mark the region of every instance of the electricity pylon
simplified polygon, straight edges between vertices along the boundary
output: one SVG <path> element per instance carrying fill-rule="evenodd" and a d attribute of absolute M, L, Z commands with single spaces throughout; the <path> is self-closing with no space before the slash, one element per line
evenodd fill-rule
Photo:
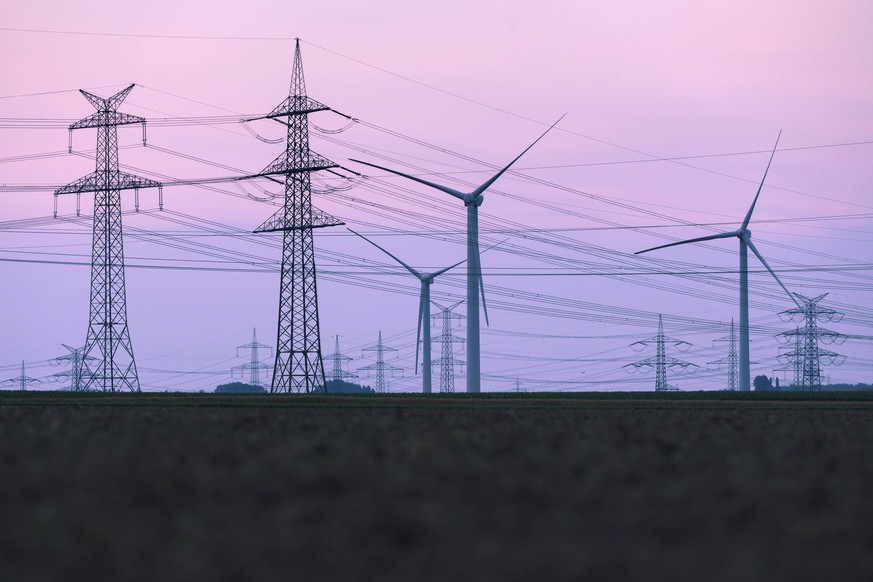
<path fill-rule="evenodd" d="M 687 342 L 669 337 L 664 335 L 662 318 L 659 314 L 658 334 L 653 337 L 633 343 L 631 347 L 642 350 L 653 343 L 656 347 L 656 356 L 622 366 L 629 372 L 640 372 L 654 368 L 656 373 L 655 390 L 660 391 L 677 390 L 669 385 L 667 381 L 667 368 L 675 368 L 683 371 L 699 367 L 695 364 L 673 358 L 666 355 L 666 344 L 671 344 L 682 351 L 692 345 Z"/>
<path fill-rule="evenodd" d="M 454 371 L 455 366 L 463 366 L 465 362 L 454 357 L 453 343 L 464 343 L 464 338 L 453 335 L 452 330 L 452 320 L 459 320 L 464 319 L 463 315 L 453 313 L 453 309 L 464 301 L 457 302 L 448 308 L 432 301 L 439 308 L 440 313 L 432 315 L 433 320 L 442 320 L 441 333 L 433 339 L 442 344 L 441 351 L 441 357 L 431 363 L 440 367 L 440 393 L 446 393 L 455 392 Z"/>
<path fill-rule="evenodd" d="M 709 363 L 721 366 L 723 365 L 727 367 L 728 375 L 727 390 L 735 392 L 738 388 L 738 381 L 737 383 L 738 374 L 737 337 L 733 320 L 731 320 L 730 332 L 728 336 L 722 337 L 712 341 L 721 343 L 723 342 L 728 344 L 728 354 L 726 358 L 722 358 Z"/>
<path fill-rule="evenodd" d="M 284 175 L 285 194 L 283 207 L 259 227 L 254 232 L 282 232 L 283 236 L 277 343 L 271 393 L 311 392 L 324 390 L 325 377 L 320 340 L 313 229 L 341 225 L 342 222 L 313 207 L 311 197 L 311 173 L 340 166 L 309 149 L 308 113 L 330 110 L 327 106 L 307 97 L 300 48 L 299 38 L 296 45 L 289 96 L 265 117 L 286 125 L 286 150 L 261 172 L 259 176 Z"/>
<path fill-rule="evenodd" d="M 146 120 L 140 117 L 118 112 L 118 108 L 135 85 L 132 84 L 109 98 L 102 98 L 83 90 L 79 92 L 98 110 L 93 114 L 69 126 L 72 152 L 72 130 L 86 128 L 97 128 L 96 171 L 55 191 L 55 206 L 58 195 L 76 194 L 78 200 L 82 192 L 94 192 L 94 201 L 89 326 L 83 353 L 82 389 L 109 391 L 126 390 L 139 391 L 140 387 L 127 319 L 121 211 L 121 190 L 133 189 L 138 192 L 138 188 L 162 187 L 156 181 L 119 171 L 117 126 L 142 123 L 144 146 Z"/>
<path fill-rule="evenodd" d="M 396 371 L 403 369 L 385 363 L 385 352 L 397 352 L 397 349 L 388 347 L 383 344 L 381 331 L 379 331 L 377 344 L 368 348 L 364 348 L 364 352 L 371 351 L 376 353 L 376 362 L 367 366 L 357 369 L 369 372 L 375 371 L 376 379 L 376 393 L 387 393 L 388 387 L 386 379 L 386 373 L 392 375 Z"/>
<path fill-rule="evenodd" d="M 332 361 L 332 368 L 330 374 L 329 374 L 331 381 L 340 381 L 349 378 L 357 378 L 356 374 L 343 370 L 343 363 L 348 362 L 354 359 L 340 352 L 339 337 L 337 334 L 335 337 L 335 349 L 334 353 L 328 355 L 327 358 Z"/>
<path fill-rule="evenodd" d="M 233 373 L 239 372 L 243 378 L 247 372 L 249 376 L 249 385 L 261 387 L 260 370 L 270 370 L 269 364 L 260 362 L 260 355 L 262 350 L 268 350 L 267 357 L 271 355 L 272 347 L 257 342 L 256 329 L 253 328 L 253 335 L 250 343 L 237 347 L 237 357 L 244 357 L 249 356 L 250 360 L 248 363 L 239 365 L 232 368 Z M 240 356 L 240 350 L 247 350 L 248 354 Z"/>
<path fill-rule="evenodd" d="M 49 377 L 53 380 L 60 381 L 69 377 L 70 383 L 69 390 L 75 392 L 84 391 L 83 373 L 84 348 L 73 348 L 65 344 L 61 345 L 68 350 L 69 354 L 57 357 L 49 361 L 51 365 L 58 366 L 69 362 L 70 370 L 59 372 Z M 93 361 L 95 358 L 89 356 L 88 359 Z"/>
<path fill-rule="evenodd" d="M 42 383 L 41 380 L 26 376 L 25 363 L 22 359 L 20 376 L 15 378 L 8 379 L 2 382 L 3 385 L 17 385 L 19 390 L 23 391 L 32 385 L 38 385 Z"/>
<path fill-rule="evenodd" d="M 819 322 L 839 322 L 842 318 L 842 314 L 832 309 L 820 306 L 819 302 L 826 297 L 826 293 L 811 299 L 796 292 L 794 295 L 799 299 L 800 306 L 780 313 L 780 318 L 784 321 L 796 321 L 802 319 L 804 324 L 802 328 L 780 334 L 786 343 L 793 340 L 795 344 L 794 351 L 778 356 L 784 361 L 800 362 L 800 378 L 796 385 L 799 389 L 816 391 L 821 390 L 821 370 L 822 362 L 831 365 L 841 365 L 845 360 L 845 356 L 821 347 L 820 344 L 842 344 L 846 338 L 843 334 L 819 327 Z"/>

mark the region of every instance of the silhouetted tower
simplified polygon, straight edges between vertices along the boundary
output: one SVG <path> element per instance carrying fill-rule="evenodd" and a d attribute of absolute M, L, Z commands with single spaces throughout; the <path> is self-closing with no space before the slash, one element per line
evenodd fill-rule
<path fill-rule="evenodd" d="M 789 372 L 793 373 L 791 385 L 795 387 L 800 387 L 802 383 L 802 376 L 804 354 L 803 349 L 802 334 L 799 325 L 793 333 L 785 333 L 777 335 L 777 340 L 786 345 L 782 350 L 787 350 L 780 353 L 777 358 L 785 366 L 777 369 L 778 371 Z"/>
<path fill-rule="evenodd" d="M 656 373 L 655 390 L 662 391 L 675 390 L 676 388 L 670 386 L 667 381 L 667 368 L 678 369 L 683 371 L 699 367 L 695 364 L 673 358 L 666 355 L 666 345 L 670 344 L 682 351 L 688 348 L 691 344 L 664 335 L 662 318 L 659 314 L 658 335 L 634 343 L 630 346 L 636 350 L 641 350 L 650 345 L 656 345 L 656 356 L 623 366 L 628 371 L 633 372 L 642 371 L 654 368 Z"/>
<path fill-rule="evenodd" d="M 452 330 L 452 321 L 464 319 L 462 315 L 453 313 L 453 309 L 464 302 L 458 302 L 449 307 L 444 307 L 437 303 L 432 301 L 433 304 L 439 308 L 440 312 L 431 317 L 442 321 L 441 332 L 433 341 L 441 343 L 441 357 L 433 361 L 431 365 L 440 367 L 440 392 L 446 393 L 455 392 L 454 371 L 455 366 L 464 366 L 465 362 L 454 357 L 453 343 L 464 343 L 465 338 L 453 335 Z"/>
<path fill-rule="evenodd" d="M 248 372 L 249 380 L 249 384 L 255 386 L 261 386 L 260 373 L 261 370 L 270 370 L 269 364 L 261 363 L 260 356 L 262 351 L 267 351 L 266 357 L 270 356 L 272 352 L 272 347 L 257 342 L 256 329 L 253 328 L 253 334 L 251 342 L 242 346 L 237 346 L 237 357 L 244 357 L 248 356 L 251 360 L 247 363 L 231 368 L 234 373 L 239 372 L 244 377 Z M 248 353 L 241 356 L 239 350 L 246 350 Z"/>
<path fill-rule="evenodd" d="M 83 353 L 82 389 L 109 391 L 125 390 L 140 391 L 139 383 L 127 319 L 121 212 L 121 190 L 135 189 L 138 210 L 138 188 L 161 187 L 156 181 L 119 171 L 117 136 L 117 125 L 142 124 L 144 146 L 146 119 L 116 111 L 118 107 L 133 88 L 132 84 L 111 97 L 104 99 L 85 91 L 80 91 L 97 111 L 93 114 L 69 126 L 72 152 L 72 130 L 86 128 L 97 128 L 96 171 L 55 191 L 55 216 L 57 212 L 57 195 L 77 194 L 77 214 L 81 192 L 94 192 L 94 203 L 89 326 Z"/>
<path fill-rule="evenodd" d="M 276 355 L 271 392 L 311 392 L 324 389 L 325 377 L 320 341 L 313 229 L 339 225 L 343 223 L 313 207 L 311 199 L 311 172 L 339 166 L 309 149 L 308 113 L 330 110 L 327 106 L 307 97 L 300 48 L 299 38 L 296 47 L 289 96 L 265 117 L 287 126 L 286 150 L 261 172 L 261 176 L 284 175 L 285 195 L 283 207 L 254 232 L 283 232 L 282 258 Z"/>
<path fill-rule="evenodd" d="M 840 365 L 846 360 L 844 356 L 821 347 L 820 344 L 840 344 L 847 338 L 842 334 L 820 327 L 818 323 L 837 322 L 842 319 L 842 314 L 832 309 L 820 306 L 819 302 L 829 294 L 826 293 L 810 299 L 798 293 L 793 293 L 800 301 L 800 306 L 780 313 L 780 317 L 785 321 L 796 321 L 802 319 L 804 326 L 793 331 L 785 332 L 779 336 L 787 343 L 793 340 L 796 346 L 794 352 L 779 355 L 781 359 L 795 362 L 800 361 L 800 381 L 797 385 L 800 390 L 821 390 L 821 368 L 823 360 L 827 365 Z"/>
<path fill-rule="evenodd" d="M 26 376 L 25 363 L 22 359 L 20 377 L 7 379 L 1 383 L 5 385 L 16 386 L 22 391 L 27 390 L 29 386 L 42 384 L 41 380 Z"/>
<path fill-rule="evenodd" d="M 69 378 L 70 383 L 69 390 L 76 392 L 84 390 L 83 374 L 84 348 L 75 349 L 65 344 L 61 345 L 70 352 L 67 354 L 50 360 L 51 364 L 57 366 L 69 363 L 70 370 L 56 373 L 51 376 L 51 379 L 58 381 Z M 95 358 L 89 356 L 89 360 L 93 361 Z"/>
<path fill-rule="evenodd" d="M 710 362 L 710 364 L 716 364 L 720 366 L 725 365 L 728 371 L 728 375 L 727 390 L 735 392 L 738 388 L 738 368 L 737 337 L 734 322 L 732 318 L 729 335 L 715 340 L 713 342 L 728 343 L 728 356 L 724 358 Z"/>
<path fill-rule="evenodd" d="M 379 331 L 377 345 L 363 349 L 364 352 L 371 351 L 376 353 L 376 363 L 358 369 L 364 370 L 368 372 L 375 371 L 376 379 L 376 393 L 382 393 L 387 392 L 386 374 L 393 375 L 394 372 L 403 369 L 385 363 L 385 352 L 398 352 L 395 348 L 388 347 L 383 344 L 381 331 Z"/>
<path fill-rule="evenodd" d="M 326 357 L 332 361 L 332 369 L 330 373 L 330 379 L 333 381 L 337 381 L 344 380 L 348 378 L 357 378 L 356 374 L 343 370 L 343 363 L 351 361 L 354 359 L 340 352 L 339 339 L 338 334 L 335 338 L 335 348 L 334 352 Z"/>

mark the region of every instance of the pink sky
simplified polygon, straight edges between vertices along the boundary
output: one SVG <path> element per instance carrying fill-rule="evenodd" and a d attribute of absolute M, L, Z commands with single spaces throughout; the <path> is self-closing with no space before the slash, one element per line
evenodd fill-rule
<path fill-rule="evenodd" d="M 722 334 L 713 324 L 737 317 L 735 274 L 721 274 L 722 286 L 660 274 L 624 281 L 579 273 L 610 271 L 633 252 L 665 240 L 654 235 L 688 238 L 712 232 L 696 226 L 635 230 L 567 230 L 603 227 L 603 220 L 627 226 L 725 222 L 724 230 L 738 226 L 768 162 L 766 153 L 661 162 L 596 165 L 587 164 L 769 150 L 781 128 L 783 137 L 752 223 L 755 241 L 773 266 L 782 273 L 789 288 L 811 296 L 830 291 L 831 306 L 846 312 L 846 320 L 827 326 L 847 334 L 869 337 L 873 314 L 870 281 L 873 144 L 796 150 L 790 148 L 873 141 L 873 49 L 869 34 L 873 6 L 868 2 L 442 2 L 428 6 L 401 2 L 212 2 L 207 10 L 178 2 L 70 4 L 11 0 L 0 7 L 0 117 L 75 120 L 90 114 L 91 107 L 76 91 L 19 97 L 13 96 L 87 88 L 107 96 L 128 83 L 138 83 L 121 110 L 151 119 L 238 113 L 264 114 L 287 96 L 294 36 L 301 38 L 309 95 L 355 118 L 494 165 L 503 165 L 564 111 L 568 117 L 518 164 L 519 173 L 501 178 L 481 209 L 484 244 L 510 236 L 509 250 L 495 250 L 484 259 L 492 325 L 482 338 L 484 389 L 512 389 L 516 375 L 529 390 L 572 387 L 574 381 L 625 382 L 621 366 L 641 356 L 625 346 L 654 333 L 661 312 L 668 333 L 696 344 L 684 358 L 703 366 L 700 375 L 670 380 L 681 387 L 720 388 L 725 374 L 704 365 L 724 356 L 711 342 Z M 248 342 L 255 325 L 262 343 L 274 344 L 278 275 L 131 269 L 126 274 L 132 339 L 144 389 L 210 389 L 228 377 L 236 346 Z M 317 234 L 323 352 L 330 353 L 337 333 L 354 369 L 371 363 L 360 355 L 381 330 L 407 373 L 391 386 L 397 390 L 417 390 L 421 378 L 412 376 L 418 282 L 407 276 L 386 274 L 378 251 L 336 229 Z M 3 317 L 0 321 L 0 380 L 17 375 L 21 359 L 32 362 L 31 377 L 54 373 L 45 361 L 84 341 L 87 322 L 88 268 L 1 261 Z M 438 268 L 463 258 L 463 209 L 440 195 L 379 175 L 385 192 L 365 183 L 341 195 L 315 195 L 316 205 L 364 231 L 417 267 Z M 313 131 L 312 149 L 350 168 L 349 156 L 375 160 L 378 153 L 436 172 L 481 183 L 489 167 L 423 148 L 359 124 L 329 141 Z M 162 127 L 156 123 L 149 129 L 149 143 L 254 173 L 271 161 L 283 146 L 260 143 L 238 126 Z M 0 259 L 88 261 L 89 227 L 52 223 L 31 228 L 0 228 Z M 271 206 L 187 186 L 164 190 L 167 209 L 252 231 L 275 210 Z M 775 314 L 791 305 L 771 278 L 751 275 L 754 374 L 773 374 L 778 348 L 772 332 L 788 328 Z M 0 184 L 65 184 L 93 170 L 93 158 L 61 157 L 0 163 Z M 707 247 L 670 249 L 637 264 L 655 269 L 719 267 L 730 271 L 738 266 L 734 241 Z M 122 149 L 120 163 L 148 172 L 188 179 L 229 173 L 148 148 Z M 0 159 L 66 149 L 67 130 L 26 130 L 0 127 Z M 0 221 L 51 217 L 51 194 L 0 191 Z M 870 340 L 852 339 L 834 349 L 850 357 L 842 367 L 825 369 L 834 381 L 871 382 Z M 125 248 L 130 263 L 153 257 L 202 261 L 210 258 L 128 237 Z M 186 238 L 276 260 L 277 237 L 265 236 L 272 247 L 220 237 Z M 125 216 L 125 234 L 192 230 L 153 215 Z M 391 234 L 398 222 L 372 209 L 373 202 L 433 217 L 400 228 L 442 238 Z M 462 271 L 434 284 L 434 295 L 447 300 L 464 295 Z M 569 300 L 547 313 L 523 313 L 537 304 L 523 292 Z M 379 289 L 365 289 L 329 272 L 370 272 Z M 330 113 L 311 118 L 319 127 L 338 128 L 346 122 Z M 94 131 L 78 131 L 73 141 L 79 151 L 93 147 Z M 596 321 L 598 310 L 618 316 L 637 310 L 625 323 Z M 39 33 L 9 29 L 142 35 L 147 37 Z M 139 130 L 121 128 L 119 143 L 135 146 Z M 544 243 L 524 238 L 524 229 L 546 229 Z M 216 373 L 171 377 L 163 370 L 202 370 Z M 141 192 L 143 206 L 153 210 L 157 193 Z M 262 134 L 280 137 L 282 128 L 260 124 Z M 61 213 L 73 213 L 74 200 L 63 199 Z M 522 174 L 548 181 L 552 186 L 533 185 Z M 626 386 L 650 390 L 653 378 Z M 807 221 L 797 219 L 838 215 L 841 220 Z M 560 276 L 530 276 L 545 269 Z M 594 256 L 591 244 L 609 253 Z"/>

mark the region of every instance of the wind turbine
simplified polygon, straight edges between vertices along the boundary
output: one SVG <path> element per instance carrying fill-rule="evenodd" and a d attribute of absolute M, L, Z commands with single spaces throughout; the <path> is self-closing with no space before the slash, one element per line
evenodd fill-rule
<path fill-rule="evenodd" d="M 467 277 L 467 339 L 466 343 L 467 361 L 467 393 L 477 393 L 481 392 L 480 353 L 479 297 L 481 292 L 483 312 L 488 326 L 487 308 L 485 303 L 484 286 L 482 279 L 478 237 L 478 209 L 484 201 L 483 193 L 519 159 L 564 118 L 565 113 L 512 161 L 481 185 L 470 192 L 464 192 L 378 165 L 354 159 L 352 161 L 398 175 L 446 193 L 462 201 L 467 209 L 467 260 L 468 264 Z"/>
<path fill-rule="evenodd" d="M 639 254 L 659 249 L 686 244 L 735 237 L 739 239 L 740 263 L 740 314 L 739 337 L 739 391 L 750 391 L 750 356 L 749 333 L 748 292 L 748 248 L 753 252 L 795 304 L 797 300 L 788 290 L 751 241 L 751 232 L 748 227 L 750 221 L 778 144 L 781 134 L 780 130 L 763 177 L 752 203 L 741 225 L 738 230 L 680 241 L 658 246 L 634 253 Z"/>
<path fill-rule="evenodd" d="M 405 268 L 420 281 L 421 285 L 417 330 L 415 371 L 418 372 L 419 344 L 422 334 L 422 328 L 424 329 L 423 370 L 423 393 L 432 393 L 431 350 L 430 307 L 430 287 L 436 277 L 465 262 L 467 259 L 458 262 L 448 267 L 432 273 L 422 273 L 413 268 L 385 249 L 354 230 L 348 230 L 379 249 Z"/>

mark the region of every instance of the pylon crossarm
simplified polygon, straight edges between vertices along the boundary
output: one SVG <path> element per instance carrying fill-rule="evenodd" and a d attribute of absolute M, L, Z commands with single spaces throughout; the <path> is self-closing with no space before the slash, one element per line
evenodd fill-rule
<path fill-rule="evenodd" d="M 269 119 L 273 119 L 286 125 L 288 124 L 278 118 L 294 115 L 298 115 L 330 110 L 329 107 L 307 96 L 293 95 L 288 97 L 268 114 L 264 118 Z"/>
<path fill-rule="evenodd" d="M 146 123 L 146 119 L 142 117 L 113 111 L 108 112 L 104 111 L 98 111 L 68 126 L 70 130 L 100 127 L 109 127 L 132 124 Z"/>
<path fill-rule="evenodd" d="M 101 192 L 109 189 L 114 190 L 119 190 L 145 188 L 162 188 L 162 183 L 150 179 L 129 174 L 122 172 L 117 172 L 110 174 L 111 183 L 107 185 L 105 175 L 95 172 L 79 179 L 67 185 L 60 188 L 55 191 L 55 195 L 73 194 L 77 194 L 85 192 Z"/>
<path fill-rule="evenodd" d="M 302 161 L 298 160 L 296 156 L 292 158 L 286 151 L 282 153 L 259 173 L 248 177 L 250 178 L 259 177 L 264 177 L 272 175 L 283 175 L 307 172 L 311 172 L 339 167 L 336 163 L 310 150 L 303 155 L 304 159 Z"/>

